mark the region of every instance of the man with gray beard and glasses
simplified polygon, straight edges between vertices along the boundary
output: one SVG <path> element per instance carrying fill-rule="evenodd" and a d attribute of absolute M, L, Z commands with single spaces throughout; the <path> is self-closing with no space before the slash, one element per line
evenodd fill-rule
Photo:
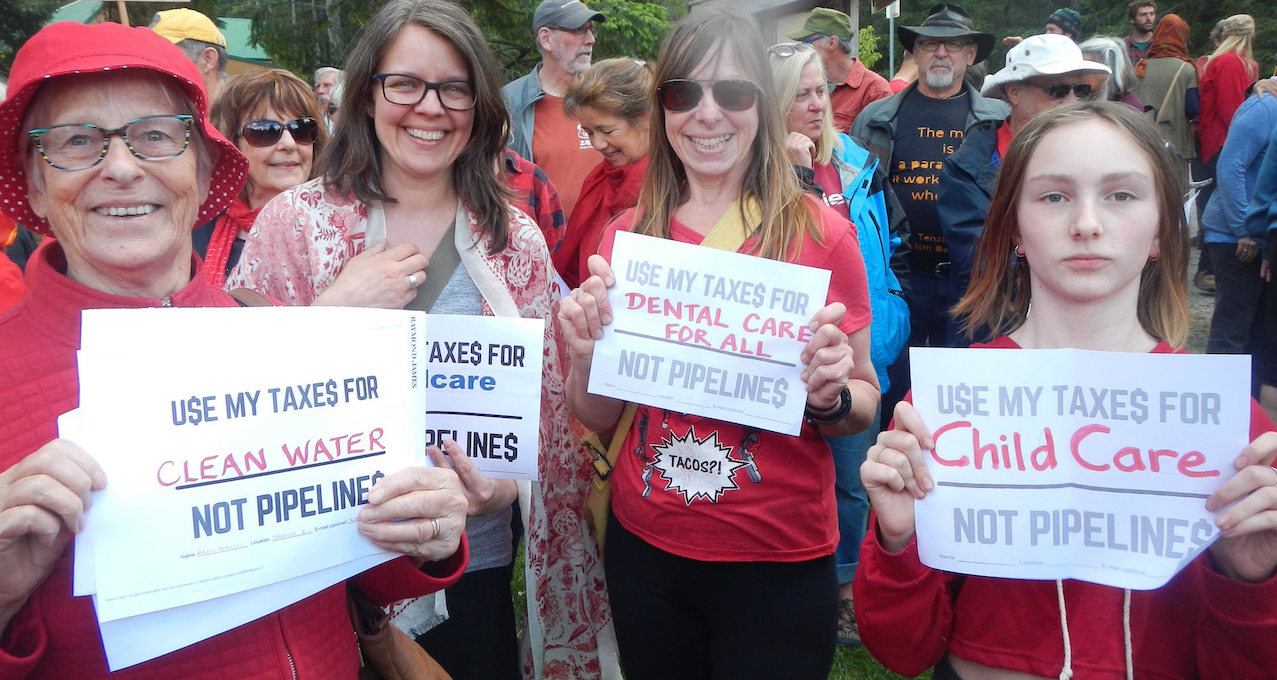
<path fill-rule="evenodd" d="M 966 131 L 982 121 L 1004 120 L 1010 112 L 1006 102 L 984 98 L 976 89 L 963 83 L 967 68 L 984 60 L 993 49 L 993 35 L 976 31 L 972 17 L 957 4 L 941 3 L 930 8 L 928 17 L 918 26 L 897 28 L 897 37 L 913 55 L 920 73 L 917 81 L 891 97 L 868 104 L 853 124 L 851 136 L 865 140 L 870 149 L 886 160 L 890 183 L 911 224 L 911 232 L 906 258 L 909 268 L 911 331 L 909 346 L 947 346 L 951 335 L 949 309 L 956 301 L 949 294 L 950 259 L 937 216 L 936 204 L 941 168 L 945 158 L 960 146 Z M 907 347 L 889 370 L 892 389 L 883 397 L 882 412 L 885 426 L 897 402 L 909 387 Z"/>
<path fill-rule="evenodd" d="M 597 154 L 576 120 L 566 115 L 563 109 L 563 97 L 589 68 L 598 25 L 605 21 L 604 15 L 587 7 L 579 0 L 543 0 L 535 11 L 533 24 L 535 40 L 543 60 L 528 74 L 506 85 L 503 90 L 511 112 L 511 139 L 509 145 L 517 154 L 539 166 L 558 189 L 565 218 L 569 216 L 579 196 L 584 179 L 598 162 Z"/>

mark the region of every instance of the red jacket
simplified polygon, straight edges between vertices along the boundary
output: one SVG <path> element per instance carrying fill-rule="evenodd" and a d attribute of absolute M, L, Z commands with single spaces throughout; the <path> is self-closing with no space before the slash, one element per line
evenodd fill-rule
<path fill-rule="evenodd" d="M 0 311 L 8 308 L 17 303 L 25 294 L 26 291 L 22 271 L 0 250 Z"/>
<path fill-rule="evenodd" d="M 71 598 L 72 547 L 67 548 L 46 580 L 0 636 L 0 678 L 102 679 L 265 680 L 355 678 L 359 661 L 342 586 L 334 586 L 286 608 L 215 637 L 148 662 L 109 675 L 90 598 Z M 79 346 L 80 310 L 90 308 L 159 307 L 162 300 L 118 297 L 82 286 L 64 276 L 65 259 L 60 247 L 50 240 L 35 253 L 28 265 L 29 295 L 14 308 L 0 313 L 0 470 L 7 469 L 57 436 L 56 417 L 79 405 L 75 353 Z M 383 603 L 440 590 L 460 577 L 468 558 L 465 543 L 448 561 L 428 565 L 429 575 L 415 568 L 408 559 L 397 559 L 357 576 L 358 585 L 374 600 Z M 167 300 L 175 307 L 232 307 L 237 304 L 228 294 L 206 285 L 198 274 L 190 284 Z"/>
<path fill-rule="evenodd" d="M 937 663 L 947 652 L 976 663 L 1048 677 L 1059 676 L 1064 663 L 1064 636 L 1055 582 L 965 576 L 931 569 L 920 562 L 916 540 L 895 556 L 883 549 L 875 529 L 866 535 L 852 589 L 862 643 L 881 663 L 898 673 L 913 677 Z M 1159 590 L 1130 592 L 1130 636 L 1135 677 L 1154 680 L 1272 678 L 1277 664 L 1277 577 L 1257 586 L 1233 580 L 1214 571 L 1207 551 Z M 1073 667 L 1077 679 L 1120 680 L 1126 678 L 1123 590 L 1074 580 L 1062 581 Z M 1251 438 L 1274 428 L 1264 412 L 1252 401 Z M 1011 348 L 1016 345 L 1003 337 L 989 346 Z M 1170 352 L 1164 342 L 1154 352 Z"/>
<path fill-rule="evenodd" d="M 1206 162 L 1215 157 L 1222 148 L 1233 116 L 1246 97 L 1246 91 L 1255 80 L 1251 70 L 1236 53 L 1228 52 L 1210 61 L 1200 82 L 1200 97 L 1201 113 L 1199 121 L 1199 135 L 1202 157 Z"/>

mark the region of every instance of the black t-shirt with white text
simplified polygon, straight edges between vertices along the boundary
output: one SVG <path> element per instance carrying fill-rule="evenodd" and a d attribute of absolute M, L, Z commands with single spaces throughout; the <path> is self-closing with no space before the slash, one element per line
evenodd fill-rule
<path fill-rule="evenodd" d="M 948 248 L 944 242 L 936 210 L 942 161 L 961 145 L 966 121 L 970 110 L 970 99 L 965 89 L 959 94 L 947 99 L 933 99 L 919 92 L 915 88 L 906 95 L 898 110 L 889 177 L 895 193 L 909 220 L 911 231 L 909 255 L 911 270 L 918 273 L 933 272 L 936 264 L 949 261 Z"/>

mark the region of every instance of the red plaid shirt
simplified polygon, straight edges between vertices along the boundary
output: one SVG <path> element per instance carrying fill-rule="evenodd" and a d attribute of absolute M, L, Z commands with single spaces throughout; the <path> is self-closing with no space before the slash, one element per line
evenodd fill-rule
<path fill-rule="evenodd" d="M 562 243 L 566 223 L 558 191 L 540 167 L 520 156 L 507 147 L 505 157 L 505 163 L 507 183 L 514 193 L 512 204 L 530 216 L 540 227 L 549 250 L 552 255 Z"/>

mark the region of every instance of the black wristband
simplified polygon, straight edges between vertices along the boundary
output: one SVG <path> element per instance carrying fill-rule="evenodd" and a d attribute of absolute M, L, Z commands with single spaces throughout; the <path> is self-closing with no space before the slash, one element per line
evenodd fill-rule
<path fill-rule="evenodd" d="M 848 414 L 852 406 L 852 397 L 848 386 L 844 385 L 839 394 L 839 402 L 836 408 L 827 412 L 816 412 L 812 410 L 811 406 L 807 405 L 804 411 L 804 416 L 807 421 L 816 426 L 838 422 Z"/>

